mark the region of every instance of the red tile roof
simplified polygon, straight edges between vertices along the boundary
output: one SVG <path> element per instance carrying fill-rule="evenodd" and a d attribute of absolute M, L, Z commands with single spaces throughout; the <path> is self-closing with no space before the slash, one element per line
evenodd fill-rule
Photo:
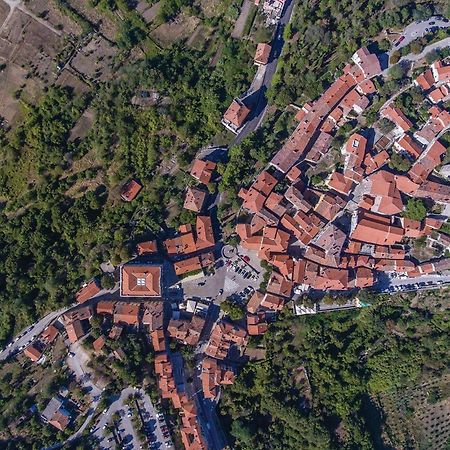
<path fill-rule="evenodd" d="M 225 121 L 230 123 L 237 128 L 239 128 L 242 126 L 250 112 L 250 109 L 246 107 L 243 103 L 235 99 L 231 104 L 225 113 L 223 117 Z"/>
<path fill-rule="evenodd" d="M 216 163 L 211 161 L 195 159 L 190 172 L 191 176 L 192 176 L 200 182 L 204 184 L 208 184 L 211 180 L 213 172 L 216 167 Z"/>
<path fill-rule="evenodd" d="M 408 153 L 408 154 L 414 158 L 418 158 L 421 154 L 422 153 L 422 149 L 418 142 L 414 140 L 411 136 L 407 135 L 405 135 L 398 141 L 397 141 L 396 145 Z"/>
<path fill-rule="evenodd" d="M 41 357 L 42 356 L 42 352 L 35 347 L 34 344 L 32 344 L 25 348 L 24 353 L 26 356 L 30 358 L 33 362 L 37 362 Z"/>
<path fill-rule="evenodd" d="M 79 303 L 83 303 L 93 297 L 100 292 L 100 289 L 95 280 L 91 280 L 86 284 L 76 293 L 75 297 L 77 302 Z"/>
<path fill-rule="evenodd" d="M 135 180 L 132 179 L 124 186 L 121 192 L 121 198 L 125 201 L 132 201 L 138 194 L 142 188 L 142 185 Z"/>
<path fill-rule="evenodd" d="M 203 206 L 206 199 L 207 193 L 204 191 L 196 187 L 188 187 L 186 191 L 185 201 L 183 207 L 186 209 L 196 212 L 200 212 Z"/>
<path fill-rule="evenodd" d="M 120 275 L 120 296 L 143 297 L 159 297 L 161 294 L 161 266 L 149 265 L 126 264 L 121 266 Z"/>
<path fill-rule="evenodd" d="M 333 173 L 328 183 L 328 186 L 336 191 L 344 195 L 348 195 L 351 191 L 354 185 L 353 181 L 347 178 L 342 174 L 338 172 L 333 172 Z"/>
<path fill-rule="evenodd" d="M 116 302 L 114 309 L 114 313 L 113 317 L 114 323 L 124 323 L 130 325 L 136 325 L 139 323 L 140 303 L 134 303 Z"/>
<path fill-rule="evenodd" d="M 102 335 L 101 335 L 94 341 L 92 345 L 95 352 L 99 352 L 103 347 L 105 345 L 106 341 L 105 337 Z"/>
<path fill-rule="evenodd" d="M 149 241 L 141 242 L 137 244 L 137 251 L 139 255 L 148 254 L 152 254 L 157 253 L 158 250 L 157 245 L 157 241 L 155 240 L 151 240 Z"/>
<path fill-rule="evenodd" d="M 377 244 L 392 245 L 401 241 L 403 237 L 403 228 L 391 225 L 390 218 L 366 212 L 367 211 L 360 211 L 358 215 L 356 226 L 350 235 L 351 239 L 369 243 Z"/>
<path fill-rule="evenodd" d="M 254 59 L 255 63 L 263 65 L 266 65 L 269 61 L 270 54 L 271 50 L 271 46 L 269 44 L 263 43 L 258 43 Z"/>
<path fill-rule="evenodd" d="M 381 111 L 381 115 L 389 119 L 395 124 L 404 132 L 408 131 L 412 127 L 412 123 L 405 115 L 400 109 L 392 104 L 390 104 L 385 108 Z"/>

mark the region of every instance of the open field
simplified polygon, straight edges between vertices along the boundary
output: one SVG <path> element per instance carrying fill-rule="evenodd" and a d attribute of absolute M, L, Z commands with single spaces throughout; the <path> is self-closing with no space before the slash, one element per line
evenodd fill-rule
<path fill-rule="evenodd" d="M 48 28 L 28 15 L 16 9 L 10 19 L 7 26 L 3 30 L 0 37 L 0 64 L 6 64 L 6 68 L 0 74 L 0 113 L 10 124 L 14 122 L 19 111 L 18 104 L 18 99 L 22 94 L 27 101 L 32 101 L 40 95 L 43 87 L 53 83 L 55 76 L 54 72 L 55 64 L 55 58 L 64 47 L 64 39 L 53 32 Z"/>
<path fill-rule="evenodd" d="M 26 3 L 27 8 L 37 16 L 42 18 L 54 27 L 61 30 L 65 33 L 76 35 L 80 35 L 82 31 L 81 27 L 76 22 L 65 15 L 58 9 L 53 0 L 31 0 Z"/>
<path fill-rule="evenodd" d="M 113 58 L 117 52 L 108 41 L 101 36 L 95 36 L 87 45 L 82 48 L 72 60 L 70 64 L 72 68 L 84 76 L 89 79 L 96 79 L 103 81 L 109 79 L 112 72 Z"/>
<path fill-rule="evenodd" d="M 142 16 L 147 24 L 151 23 L 155 18 L 159 12 L 161 6 L 160 2 L 156 2 L 156 3 L 150 6 L 145 0 L 141 0 L 136 7 L 136 9 Z"/>
<path fill-rule="evenodd" d="M 97 9 L 90 6 L 89 0 L 70 0 L 68 3 L 76 10 L 80 13 L 88 20 L 92 23 L 97 25 L 100 32 L 107 38 L 114 41 L 116 37 L 118 29 L 117 25 L 114 20 L 114 16 L 111 14 L 104 14 L 100 13 Z"/>
<path fill-rule="evenodd" d="M 381 404 L 386 416 L 387 434 L 392 445 L 399 449 L 404 449 L 414 441 L 415 448 L 443 449 L 450 436 L 450 375 L 447 374 L 440 378 L 433 378 L 417 386 L 397 392 L 386 393 L 381 396 Z"/>
<path fill-rule="evenodd" d="M 165 23 L 159 26 L 154 30 L 150 34 L 157 42 L 164 46 L 180 40 L 189 38 L 198 26 L 200 20 L 196 17 L 188 16 L 184 14 L 180 14 L 170 23 Z"/>
<path fill-rule="evenodd" d="M 9 6 L 2 0 L 0 0 L 0 26 L 2 25 L 6 18 L 9 12 Z"/>

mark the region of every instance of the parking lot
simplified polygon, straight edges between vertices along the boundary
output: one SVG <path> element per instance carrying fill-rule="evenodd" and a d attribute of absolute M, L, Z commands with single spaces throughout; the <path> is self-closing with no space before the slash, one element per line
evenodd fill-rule
<path fill-rule="evenodd" d="M 142 389 L 126 388 L 121 393 L 119 397 L 106 409 L 101 414 L 96 424 L 91 427 L 90 431 L 94 437 L 98 439 L 100 449 L 112 449 L 116 447 L 116 444 L 121 444 L 122 448 L 126 450 L 143 449 L 160 450 L 164 449 L 173 450 L 174 448 L 164 416 L 156 411 L 149 397 Z M 139 439 L 133 422 L 139 424 L 139 429 L 142 425 L 146 440 Z M 130 396 L 135 394 L 137 395 L 137 399 L 133 399 L 130 403 Z"/>
<path fill-rule="evenodd" d="M 191 280 L 186 280 L 182 282 L 183 293 L 185 297 L 198 297 L 207 298 L 212 301 L 219 303 L 229 297 L 237 301 L 241 301 L 247 297 L 249 293 L 258 288 L 263 279 L 264 271 L 261 267 L 255 252 L 250 252 L 243 249 L 239 248 L 237 253 L 233 254 L 232 258 L 221 258 L 216 264 L 216 268 L 214 273 Z"/>

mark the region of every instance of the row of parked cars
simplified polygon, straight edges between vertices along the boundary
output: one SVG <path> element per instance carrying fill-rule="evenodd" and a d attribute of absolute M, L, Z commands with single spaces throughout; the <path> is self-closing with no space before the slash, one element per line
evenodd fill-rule
<path fill-rule="evenodd" d="M 173 446 L 173 442 L 171 441 L 169 429 L 168 429 L 163 413 L 156 413 L 156 419 L 152 417 L 151 413 L 145 412 L 143 418 L 144 416 L 144 428 L 149 444 L 150 449 L 155 450 L 160 449 L 160 444 L 157 437 L 155 433 L 157 424 L 159 425 L 161 431 L 164 438 L 164 444 L 167 449 Z M 154 419 L 156 423 L 152 424 L 152 419 Z"/>
<path fill-rule="evenodd" d="M 250 279 L 257 280 L 258 276 L 253 270 L 247 267 L 243 264 L 239 264 L 238 260 L 233 261 L 229 260 L 227 262 L 227 269 L 235 271 L 238 274 L 245 279 Z"/>

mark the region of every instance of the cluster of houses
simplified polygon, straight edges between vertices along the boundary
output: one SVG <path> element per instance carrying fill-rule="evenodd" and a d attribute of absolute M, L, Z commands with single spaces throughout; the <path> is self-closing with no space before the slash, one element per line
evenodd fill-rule
<path fill-rule="evenodd" d="M 330 150 L 334 132 L 350 118 L 359 115 L 367 108 L 376 89 L 372 79 L 382 72 L 378 57 L 364 48 L 357 51 L 343 73 L 316 101 L 305 104 L 296 115 L 299 124 L 286 143 L 271 160 L 269 167 L 259 174 L 250 187 L 241 189 L 239 196 L 243 200 L 242 208 L 251 214 L 235 227 L 243 248 L 256 251 L 259 257 L 272 265 L 273 271 L 265 292 L 255 292 L 247 305 L 248 334 L 263 334 L 267 328 L 266 315 L 278 312 L 295 289 L 299 292 L 311 289 L 322 291 L 342 291 L 373 286 L 379 272 L 394 272 L 413 277 L 450 268 L 449 259 L 443 259 L 419 264 L 409 258 L 404 238 L 416 238 L 429 235 L 440 228 L 445 220 L 442 216 L 428 215 L 422 222 L 406 218 L 403 214 L 407 197 L 428 198 L 443 205 L 450 200 L 450 186 L 430 175 L 441 163 L 447 149 L 439 142 L 440 135 L 450 127 L 450 115 L 440 103 L 431 105 L 429 121 L 419 130 L 412 134 L 412 123 L 392 101 L 385 104 L 379 114 L 395 124 L 395 142 L 383 137 L 373 146 L 369 142 L 365 131 L 352 134 L 342 149 L 344 160 L 343 168 L 332 172 L 320 188 L 309 184 L 305 172 L 320 163 Z M 415 81 L 429 95 L 447 84 L 450 79 L 450 67 L 438 61 Z M 393 150 L 406 155 L 412 162 L 410 170 L 405 174 L 396 173 L 387 167 L 390 156 L 387 150 L 388 144 L 393 144 Z"/>

